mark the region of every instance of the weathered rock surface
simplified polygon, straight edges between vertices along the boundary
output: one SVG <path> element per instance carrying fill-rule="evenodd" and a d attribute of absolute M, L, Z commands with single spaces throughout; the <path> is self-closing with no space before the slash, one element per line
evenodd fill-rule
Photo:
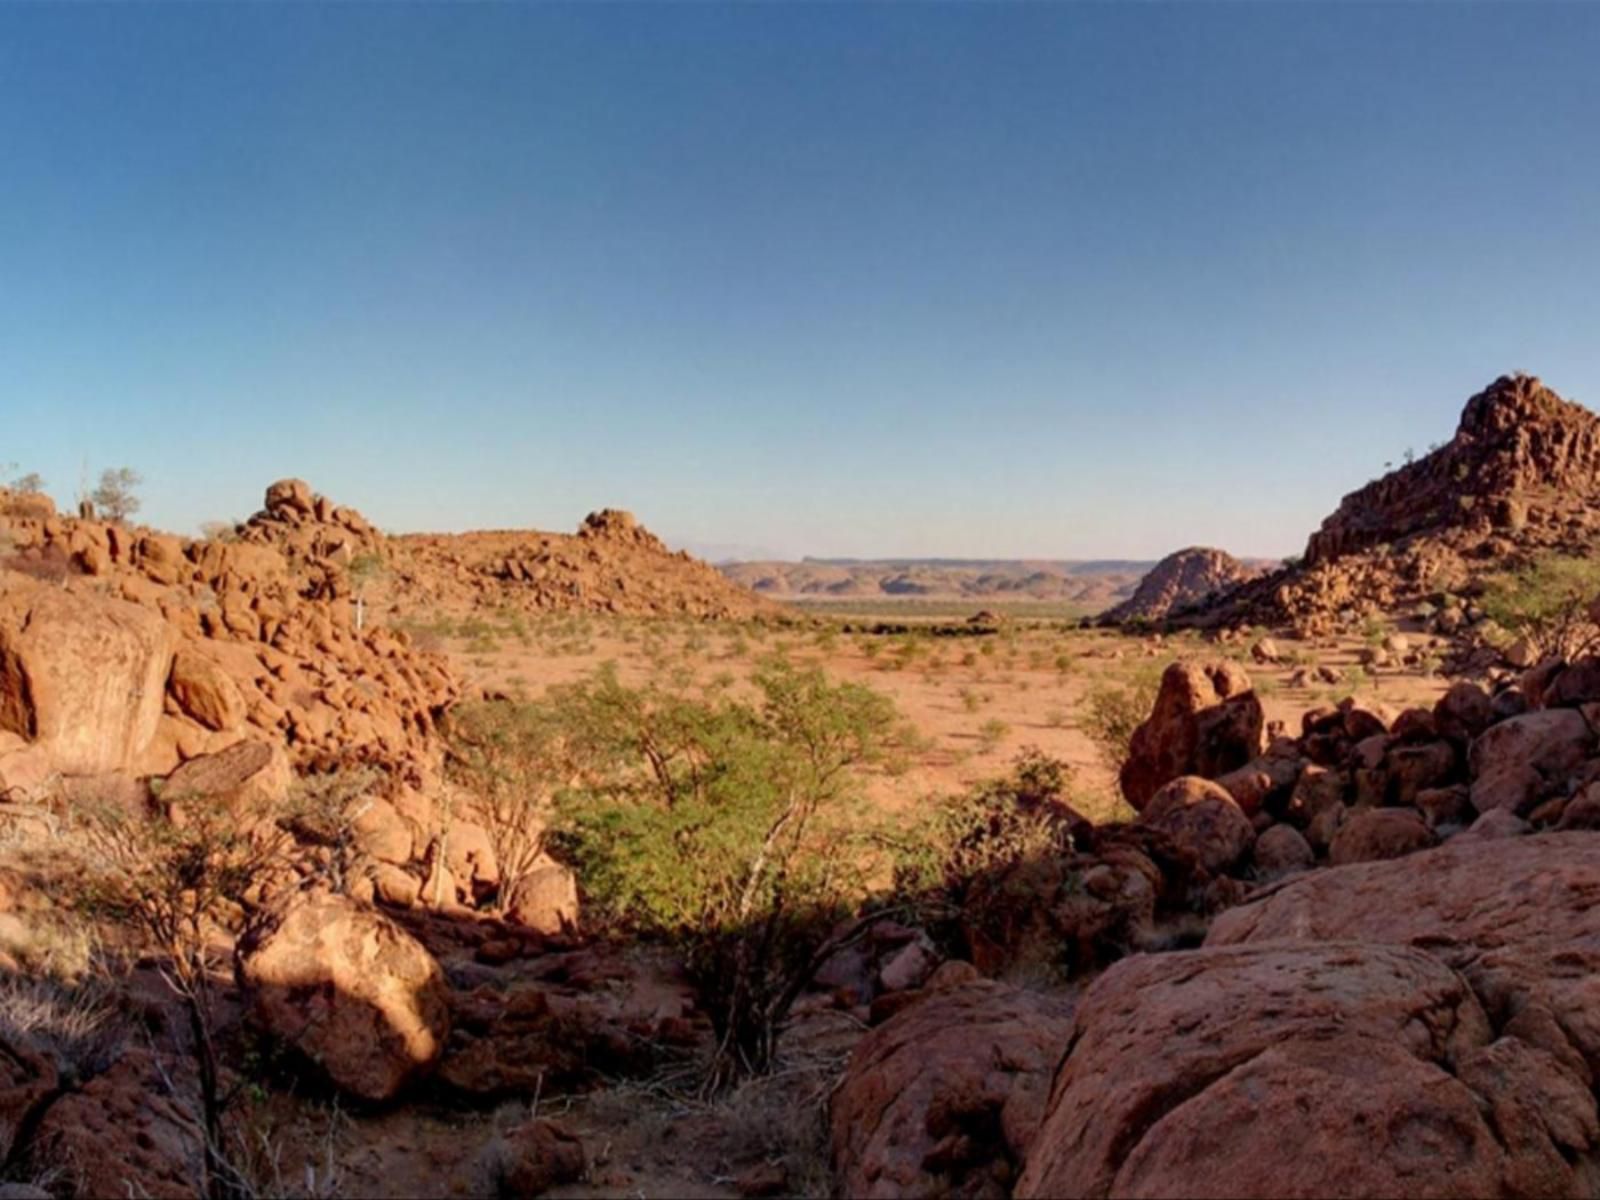
<path fill-rule="evenodd" d="M 1359 939 L 1368 943 L 1421 946 L 1464 974 L 1503 1033 L 1516 1035 L 1586 1073 L 1600 1062 L 1600 927 L 1595 898 L 1600 895 L 1600 839 L 1586 832 L 1554 832 L 1502 839 L 1462 835 L 1437 848 L 1389 862 L 1370 862 L 1309 874 L 1217 917 L 1207 937 L 1208 947 L 1279 941 L 1336 941 Z"/>
<path fill-rule="evenodd" d="M 1473 741 L 1470 756 L 1473 778 L 1470 800 L 1479 813 L 1501 807 L 1522 815 L 1541 798 L 1563 787 L 1569 775 L 1595 750 L 1595 737 L 1581 713 L 1571 709 L 1553 709 L 1530 712 L 1492 725 Z"/>
<path fill-rule="evenodd" d="M 277 746 L 258 741 L 241 741 L 218 752 L 189 760 L 175 770 L 163 781 L 159 797 L 162 803 L 179 811 L 196 806 L 221 808 L 240 816 L 267 814 L 281 806 L 289 792 L 293 777 L 285 752 Z"/>
<path fill-rule="evenodd" d="M 30 1145 L 29 1163 L 36 1171 L 55 1169 L 74 1195 L 89 1197 L 149 1196 L 155 1200 L 194 1200 L 198 1180 L 203 1179 L 202 1142 L 193 1120 L 194 1096 L 173 1096 L 168 1082 L 173 1076 L 145 1049 L 128 1049 L 110 1069 L 52 1103 L 44 1113 Z"/>
<path fill-rule="evenodd" d="M 59 1084 L 58 1072 L 51 1059 L 28 1043 L 22 1035 L 0 1035 L 0 1161 L 9 1158 L 15 1148 L 15 1138 L 37 1115 L 43 1103 L 53 1095 Z"/>
<path fill-rule="evenodd" d="M 1540 1059 L 1527 1044 L 1501 1045 L 1480 1003 L 1459 974 L 1418 948 L 1345 942 L 1302 944 L 1275 942 L 1135 958 L 1115 965 L 1091 986 L 1078 1006 L 1070 1051 L 1056 1076 L 1047 1113 L 1014 1194 L 1019 1197 L 1150 1196 L 1499 1195 L 1521 1185 L 1546 1193 L 1578 1191 L 1592 1180 L 1584 1168 L 1598 1133 L 1593 1099 L 1569 1071 L 1541 1090 L 1529 1082 Z M 1544 1122 L 1529 1090 L 1554 1098 L 1554 1119 Z M 1526 1153 L 1508 1149 L 1507 1128 L 1526 1141 Z"/>
<path fill-rule="evenodd" d="M 1157 620 L 1207 602 L 1258 573 L 1223 551 L 1204 547 L 1190 547 L 1176 552 L 1163 559 L 1141 580 L 1132 597 L 1103 614 L 1102 620 L 1112 624 L 1136 620 Z"/>
<path fill-rule="evenodd" d="M 1141 810 L 1162 785 L 1184 774 L 1214 779 L 1249 763 L 1261 753 L 1265 714 L 1245 672 L 1231 661 L 1176 662 L 1165 670 L 1151 716 L 1135 732 L 1119 777 L 1122 793 L 1136 810 Z"/>
<path fill-rule="evenodd" d="M 122 601 L 66 593 L 58 589 L 36 585 L 16 587 L 0 599 L 0 726 L 45 749 L 57 771 L 68 774 L 88 774 L 131 769 L 155 735 L 176 640 L 166 623 L 156 614 Z"/>
<path fill-rule="evenodd" d="M 1402 857 L 1436 844 L 1436 836 L 1417 810 L 1402 808 L 1373 808 L 1354 812 L 1340 827 L 1333 837 L 1329 850 L 1329 862 L 1333 866 Z"/>
<path fill-rule="evenodd" d="M 1255 841 L 1255 833 L 1250 821 L 1223 787 L 1197 776 L 1182 776 L 1164 785 L 1151 798 L 1140 817 L 1141 822 L 1165 833 L 1179 847 L 1193 854 L 1202 867 L 1213 874 L 1221 873 L 1238 864 Z"/>
<path fill-rule="evenodd" d="M 336 895 L 299 898 L 241 939 L 236 958 L 237 977 L 263 1027 L 320 1067 L 337 1086 L 366 1101 L 392 1100 L 412 1080 L 431 1070 L 443 1052 L 449 1032 L 450 998 L 441 968 L 423 946 L 387 917 Z"/>
<path fill-rule="evenodd" d="M 868 1034 L 856 1048 L 832 1103 L 831 1118 L 834 1160 L 844 1194 L 855 1197 L 1007 1196 L 1043 1114 L 1051 1076 L 1071 1028 L 1070 1004 L 984 979 L 931 991 Z"/>

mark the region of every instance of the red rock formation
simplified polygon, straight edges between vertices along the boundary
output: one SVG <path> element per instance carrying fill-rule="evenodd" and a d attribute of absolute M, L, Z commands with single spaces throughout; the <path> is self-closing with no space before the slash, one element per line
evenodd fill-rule
<path fill-rule="evenodd" d="M 1263 709 L 1243 668 L 1225 659 L 1203 663 L 1179 661 L 1166 668 L 1151 716 L 1132 735 L 1129 756 L 1118 774 L 1122 792 L 1134 809 L 1142 810 L 1161 785 L 1186 774 L 1211 779 L 1241 767 L 1262 752 Z"/>
<path fill-rule="evenodd" d="M 1159 620 L 1206 603 L 1258 574 L 1222 550 L 1202 547 L 1190 547 L 1176 552 L 1161 560 L 1141 581 L 1132 597 L 1102 614 L 1105 623 L 1119 623 L 1136 620 Z"/>
<path fill-rule="evenodd" d="M 867 1036 L 856 1049 L 831 1104 L 834 1155 L 843 1193 L 853 1197 L 954 1196 L 1005 1197 L 1040 1122 L 1052 1073 L 1071 1028 L 1071 1002 L 1030 993 L 990 980 L 976 980 L 945 988 L 933 988 Z"/>
<path fill-rule="evenodd" d="M 1304 562 L 1309 568 L 1380 543 L 1392 543 L 1419 532 L 1461 528 L 1521 533 L 1538 507 L 1542 523 L 1600 500 L 1600 417 L 1546 389 L 1536 377 L 1504 376 L 1467 402 L 1454 437 L 1446 445 L 1346 496 L 1308 542 Z"/>
<path fill-rule="evenodd" d="M 1309 539 L 1303 562 L 1241 586 L 1192 620 L 1207 625 L 1286 621 L 1306 633 L 1326 633 L 1371 614 L 1392 611 L 1442 593 L 1458 593 L 1486 574 L 1502 570 L 1519 559 L 1549 552 L 1586 553 L 1592 549 L 1597 528 L 1592 512 L 1600 502 L 1600 417 L 1544 387 L 1536 377 L 1504 376 L 1467 402 L 1452 440 L 1349 494 Z"/>

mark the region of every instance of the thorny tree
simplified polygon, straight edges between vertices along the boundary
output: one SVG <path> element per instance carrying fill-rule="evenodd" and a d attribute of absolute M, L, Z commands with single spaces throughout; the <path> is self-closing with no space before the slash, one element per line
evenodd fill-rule
<path fill-rule="evenodd" d="M 859 684 L 830 682 L 822 672 L 773 660 L 754 675 L 758 704 L 716 693 L 699 696 L 625 687 L 609 672 L 550 696 L 550 712 L 566 722 L 565 744 L 578 785 L 562 793 L 563 849 L 575 860 L 592 902 L 615 918 L 680 942 L 717 1030 L 718 1048 L 705 1080 L 708 1091 L 771 1067 L 781 1029 L 795 1000 L 830 956 L 859 931 L 837 932 L 864 892 L 858 768 L 879 760 L 902 733 L 891 700 Z"/>
<path fill-rule="evenodd" d="M 235 816 L 208 804 L 174 805 L 174 819 L 148 818 L 107 804 L 91 811 L 85 829 L 98 896 L 105 903 L 120 908 L 144 934 L 159 957 L 162 977 L 178 998 L 186 1014 L 192 1057 L 198 1074 L 207 1194 L 217 1200 L 234 1196 L 238 1182 L 224 1155 L 222 1120 L 229 1098 L 221 1093 L 214 1025 L 214 985 L 213 935 L 237 917 L 252 888 L 284 853 L 285 837 L 268 821 L 244 831 Z"/>

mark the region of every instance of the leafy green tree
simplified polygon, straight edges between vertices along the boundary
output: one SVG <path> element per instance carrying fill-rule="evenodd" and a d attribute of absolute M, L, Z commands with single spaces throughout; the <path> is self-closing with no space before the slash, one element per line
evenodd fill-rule
<path fill-rule="evenodd" d="M 564 722 L 546 705 L 488 701 L 459 705 L 452 710 L 445 726 L 448 776 L 472 798 L 473 812 L 489 834 L 501 875 L 499 898 L 502 909 L 518 881 L 532 872 L 542 857 L 547 826 L 552 817 L 553 796 L 564 770 L 559 740 Z"/>
<path fill-rule="evenodd" d="M 553 694 L 547 703 L 565 724 L 564 744 L 576 785 L 558 797 L 562 849 L 574 861 L 593 908 L 640 932 L 671 938 L 682 945 L 718 1034 L 718 1050 L 705 1078 L 708 1090 L 772 1067 L 780 1031 L 795 1000 L 828 958 L 857 932 L 834 929 L 856 909 L 865 889 L 859 770 L 882 759 L 901 731 L 891 700 L 860 684 L 831 682 L 822 671 L 769 660 L 753 677 L 759 700 L 753 704 L 721 692 L 700 696 L 624 686 L 611 670 Z"/>
<path fill-rule="evenodd" d="M 1600 613 L 1600 559 L 1551 555 L 1537 560 L 1517 570 L 1488 578 L 1478 602 L 1486 617 L 1511 634 L 1529 639 L 1539 655 L 1556 655 L 1569 660 L 1600 648 L 1600 626 L 1595 619 Z"/>

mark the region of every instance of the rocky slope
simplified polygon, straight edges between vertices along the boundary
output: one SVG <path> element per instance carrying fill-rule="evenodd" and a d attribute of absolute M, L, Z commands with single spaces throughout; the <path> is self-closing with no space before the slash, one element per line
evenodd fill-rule
<path fill-rule="evenodd" d="M 626 511 L 607 509 L 589 515 L 575 535 L 525 531 L 476 532 L 456 535 L 408 535 L 389 539 L 392 575 L 388 590 L 393 599 L 411 609 L 428 606 L 457 610 L 512 610 L 530 613 L 560 611 L 718 619 L 781 618 L 780 606 L 729 580 L 715 569 L 683 552 L 672 552 Z"/>
<path fill-rule="evenodd" d="M 1300 563 L 1239 588 L 1196 618 L 1202 624 L 1287 621 L 1307 633 L 1326 633 L 1370 615 L 1458 594 L 1486 575 L 1546 553 L 1588 553 L 1600 529 L 1600 417 L 1546 388 L 1536 377 L 1504 376 L 1467 402 L 1454 436 L 1444 445 L 1348 495 L 1311 537 Z"/>
<path fill-rule="evenodd" d="M 1245 677 L 1232 662 L 1173 664 L 1122 778 L 1141 817 L 1129 826 L 1074 830 L 1072 854 L 1017 864 L 995 887 L 1014 901 L 987 953 L 993 971 L 1033 946 L 1054 946 L 1089 984 L 1075 993 L 1059 1060 L 1029 1039 L 1044 1028 L 1026 1000 L 927 985 L 857 1048 L 833 1101 L 835 1163 L 854 1190 L 866 1194 L 1001 1196 L 1322 1196 L 1335 1178 L 1343 1195 L 1591 1195 L 1600 1181 L 1600 1116 L 1593 1071 L 1600 1045 L 1592 1026 L 1600 937 L 1593 901 L 1600 879 L 1600 658 L 1546 664 L 1492 693 L 1460 682 L 1434 705 L 1395 714 L 1349 702 L 1306 714 L 1299 736 L 1264 728 Z M 1200 948 L 1169 952 L 1160 925 L 1176 912 L 1217 913 Z M 1096 957 L 1143 949 L 1095 975 Z M 1002 1087 L 993 1077 L 998 1061 L 1011 1073 Z"/>
<path fill-rule="evenodd" d="M 1208 603 L 1259 573 L 1220 549 L 1191 547 L 1176 552 L 1163 559 L 1144 576 L 1131 597 L 1105 612 L 1101 619 L 1108 623 L 1160 620 Z"/>
<path fill-rule="evenodd" d="M 363 621 L 351 600 L 350 564 L 381 548 L 381 537 L 355 512 L 312 497 L 306 485 L 287 480 L 268 489 L 265 507 L 230 540 L 199 541 L 82 517 L 49 515 L 0 516 L 0 529 L 11 551 L 0 565 L 6 587 L 0 599 L 0 728 L 31 743 L 33 755 L 67 776 L 114 770 L 155 777 L 245 739 L 260 740 L 298 768 L 368 761 L 418 785 L 432 772 L 434 721 L 458 692 L 444 659 L 416 650 L 403 635 Z M 0 757 L 0 777 L 14 774 Z"/>

